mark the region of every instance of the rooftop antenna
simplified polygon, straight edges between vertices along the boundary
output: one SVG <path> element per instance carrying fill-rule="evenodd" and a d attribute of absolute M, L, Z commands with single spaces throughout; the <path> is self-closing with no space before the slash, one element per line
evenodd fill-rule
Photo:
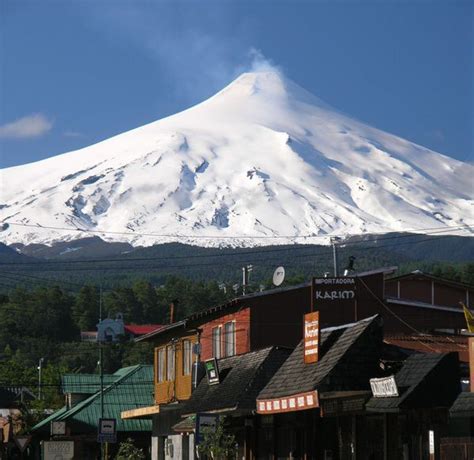
<path fill-rule="evenodd" d="M 285 270 L 283 266 L 280 266 L 276 268 L 273 275 L 273 284 L 276 286 L 280 286 L 283 282 L 285 278 Z"/>

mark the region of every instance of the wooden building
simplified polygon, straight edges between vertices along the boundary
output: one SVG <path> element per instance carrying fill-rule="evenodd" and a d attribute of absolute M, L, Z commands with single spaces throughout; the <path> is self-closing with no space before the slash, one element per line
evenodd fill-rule
<path fill-rule="evenodd" d="M 320 312 L 321 327 L 326 328 L 355 322 L 377 314 L 384 323 L 384 334 L 386 338 L 405 339 L 408 335 L 419 346 L 417 335 L 434 334 L 433 344 L 442 341 L 441 333 L 458 331 L 466 325 L 462 308 L 458 303 L 460 288 L 457 283 L 437 279 L 434 291 L 442 305 L 427 303 L 418 291 L 426 290 L 425 281 L 417 288 L 419 275 L 387 279 L 397 267 L 389 267 L 340 278 L 317 278 L 312 283 L 280 288 L 239 297 L 224 304 L 213 307 L 139 337 L 135 341 L 151 341 L 155 347 L 154 380 L 154 405 L 127 412 L 126 418 L 148 418 L 153 420 L 152 446 L 154 458 L 166 458 L 166 452 L 187 450 L 181 444 L 183 440 L 172 429 L 181 419 L 182 411 L 199 381 L 199 372 L 195 372 L 193 381 L 193 366 L 210 358 L 226 358 L 273 346 L 295 348 L 302 339 L 303 317 L 312 307 Z M 468 346 L 449 337 L 443 351 L 431 345 L 422 345 L 422 350 L 427 352 L 452 351 L 462 352 Z M 472 299 L 469 288 L 467 294 L 468 300 Z M 411 342 L 405 341 L 409 350 Z M 404 287 L 410 281 L 410 289 Z"/>
<path fill-rule="evenodd" d="M 440 452 L 440 438 L 448 432 L 448 410 L 460 391 L 459 367 L 456 354 L 414 354 L 406 359 L 394 358 L 398 350 L 383 345 L 382 338 L 383 331 L 380 316 L 350 325 L 321 331 L 321 360 L 307 365 L 304 361 L 303 344 L 299 345 L 257 397 L 257 411 L 261 416 L 257 422 L 259 431 L 255 459 L 287 458 L 298 459 L 369 460 L 409 460 L 430 459 L 429 453 Z M 389 378 L 395 389 L 393 394 L 380 395 L 371 390 L 371 379 Z"/>

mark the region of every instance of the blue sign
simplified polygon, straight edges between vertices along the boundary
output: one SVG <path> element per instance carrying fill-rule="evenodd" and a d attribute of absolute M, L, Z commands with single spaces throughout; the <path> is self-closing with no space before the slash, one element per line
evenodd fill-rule
<path fill-rule="evenodd" d="M 99 419 L 98 434 L 97 441 L 101 443 L 117 443 L 116 423 L 116 419 L 103 419 Z"/>
<path fill-rule="evenodd" d="M 216 428 L 219 421 L 219 416 L 215 414 L 201 413 L 196 414 L 196 427 L 195 431 L 196 435 L 196 445 L 204 441 L 204 435 L 206 431 L 211 432 L 215 432 Z"/>

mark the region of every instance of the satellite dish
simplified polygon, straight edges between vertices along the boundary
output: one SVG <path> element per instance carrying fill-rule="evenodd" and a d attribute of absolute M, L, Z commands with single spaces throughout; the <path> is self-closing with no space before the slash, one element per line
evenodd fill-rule
<path fill-rule="evenodd" d="M 273 275 L 273 283 L 275 286 L 279 286 L 283 283 L 285 276 L 285 270 L 283 266 L 280 266 L 276 268 Z"/>

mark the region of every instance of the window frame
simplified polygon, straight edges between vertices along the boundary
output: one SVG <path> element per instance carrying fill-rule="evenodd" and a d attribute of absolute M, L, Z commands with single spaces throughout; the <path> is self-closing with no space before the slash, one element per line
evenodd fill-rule
<path fill-rule="evenodd" d="M 224 351 L 224 356 L 227 357 L 236 356 L 236 324 L 235 320 L 231 320 L 224 324 L 224 341 L 223 345 Z M 231 326 L 231 332 L 228 331 L 228 326 Z M 229 349 L 231 344 L 232 348 L 230 351 Z M 229 340 L 229 337 L 231 337 L 232 341 Z"/>
<path fill-rule="evenodd" d="M 164 346 L 156 349 L 156 383 L 160 384 L 166 382 L 166 371 L 167 367 L 166 358 L 166 347 Z"/>
<path fill-rule="evenodd" d="M 166 346 L 166 381 L 174 381 L 176 378 L 176 354 L 175 345 L 173 344 L 169 344 L 171 345 Z"/>
<path fill-rule="evenodd" d="M 193 359 L 192 354 L 192 341 L 189 339 L 184 339 L 182 342 L 182 376 L 191 376 L 192 372 Z"/>
<path fill-rule="evenodd" d="M 218 326 L 212 328 L 211 334 L 212 340 L 212 357 L 218 359 L 222 358 L 222 325 L 218 325 Z"/>

